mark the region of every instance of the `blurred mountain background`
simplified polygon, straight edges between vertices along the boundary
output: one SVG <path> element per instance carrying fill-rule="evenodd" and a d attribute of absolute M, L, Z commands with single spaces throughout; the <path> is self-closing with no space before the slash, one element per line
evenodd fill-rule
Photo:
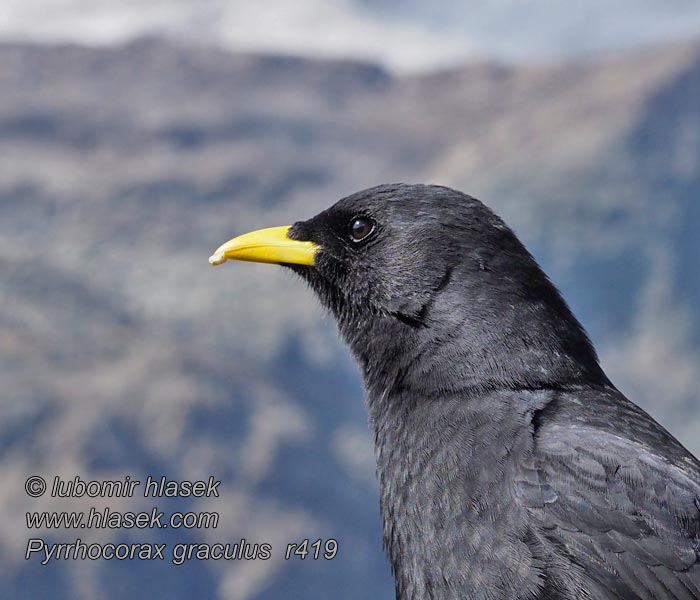
<path fill-rule="evenodd" d="M 391 598 L 394 590 L 381 542 L 374 460 L 358 373 L 311 293 L 283 268 L 238 263 L 212 270 L 206 260 L 217 245 L 242 231 L 306 219 L 346 194 L 384 181 L 430 182 L 451 185 L 484 200 L 510 223 L 565 295 L 598 347 L 604 368 L 619 388 L 673 432 L 696 455 L 700 453 L 700 15 L 696 2 L 622 2 L 613 15 L 597 0 L 575 7 L 552 2 L 486 2 L 456 10 L 449 4 L 369 0 L 331 3 L 231 2 L 104 2 L 9 0 L 0 11 L 0 474 L 0 596 L 10 598 L 101 599 L 166 597 L 176 599 Z M 180 567 L 165 562 L 26 561 L 26 510 L 151 509 L 151 499 L 28 499 L 24 479 L 33 474 L 103 480 L 166 475 L 171 479 L 222 479 L 218 500 L 158 499 L 160 510 L 214 510 L 222 513 L 218 529 L 185 531 L 69 530 L 40 533 L 50 543 L 97 539 L 118 542 L 270 542 L 274 553 L 270 561 L 193 561 Z M 318 538 L 339 540 L 339 554 L 333 561 L 283 561 L 286 543 Z"/>

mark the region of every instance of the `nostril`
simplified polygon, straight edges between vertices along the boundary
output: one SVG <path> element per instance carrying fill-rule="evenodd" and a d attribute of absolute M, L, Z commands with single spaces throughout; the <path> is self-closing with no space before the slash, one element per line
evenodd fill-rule
<path fill-rule="evenodd" d="M 310 229 L 305 221 L 298 221 L 293 224 L 287 232 L 287 236 L 291 239 L 299 241 L 310 241 Z"/>

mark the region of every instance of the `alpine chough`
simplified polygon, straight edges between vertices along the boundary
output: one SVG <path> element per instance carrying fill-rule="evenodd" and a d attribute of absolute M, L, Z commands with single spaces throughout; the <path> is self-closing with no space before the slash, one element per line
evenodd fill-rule
<path fill-rule="evenodd" d="M 587 334 L 534 259 L 504 222 L 478 200 L 446 187 L 398 184 L 378 186 L 349 196 L 309 220 L 243 235 L 222 245 L 210 260 L 214 265 L 232 259 L 285 264 L 307 281 L 334 317 L 361 370 L 375 443 L 385 544 L 395 578 L 397 599 L 569 600 L 580 599 L 700 599 L 700 463 L 669 432 L 617 390 L 604 373 Z"/>

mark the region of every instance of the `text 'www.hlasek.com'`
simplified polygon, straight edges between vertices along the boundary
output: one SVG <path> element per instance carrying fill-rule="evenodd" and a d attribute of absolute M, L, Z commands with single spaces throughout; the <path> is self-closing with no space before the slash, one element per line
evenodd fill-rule
<path fill-rule="evenodd" d="M 296 559 L 331 560 L 339 553 L 336 539 L 301 539 L 288 543 L 279 549 L 266 542 L 249 541 L 243 539 L 210 543 L 101 542 L 87 542 L 78 537 L 65 542 L 54 542 L 51 530 L 189 530 L 216 529 L 219 524 L 219 513 L 212 511 L 165 511 L 156 506 L 142 511 L 119 511 L 106 507 L 92 507 L 83 511 L 26 511 L 26 526 L 30 531 L 44 531 L 52 540 L 29 536 L 24 558 L 45 565 L 55 561 L 82 560 L 168 560 L 175 565 L 182 565 L 194 560 L 269 560 L 277 551 L 286 560 Z M 132 498 L 138 496 L 157 499 L 192 498 L 219 498 L 220 481 L 211 476 L 206 480 L 190 481 L 148 476 L 144 482 L 127 476 L 119 480 L 84 480 L 77 476 L 72 479 L 62 479 L 56 475 L 49 483 L 42 476 L 32 475 L 25 481 L 25 492 L 29 497 L 38 498 L 47 495 L 53 498 Z"/>

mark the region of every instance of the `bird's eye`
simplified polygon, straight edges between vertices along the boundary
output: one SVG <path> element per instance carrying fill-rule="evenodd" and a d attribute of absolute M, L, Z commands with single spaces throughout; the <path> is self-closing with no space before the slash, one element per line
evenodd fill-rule
<path fill-rule="evenodd" d="M 353 218 L 350 225 L 350 234 L 353 241 L 359 242 L 369 236 L 375 230 L 375 222 L 370 218 L 361 216 Z"/>

